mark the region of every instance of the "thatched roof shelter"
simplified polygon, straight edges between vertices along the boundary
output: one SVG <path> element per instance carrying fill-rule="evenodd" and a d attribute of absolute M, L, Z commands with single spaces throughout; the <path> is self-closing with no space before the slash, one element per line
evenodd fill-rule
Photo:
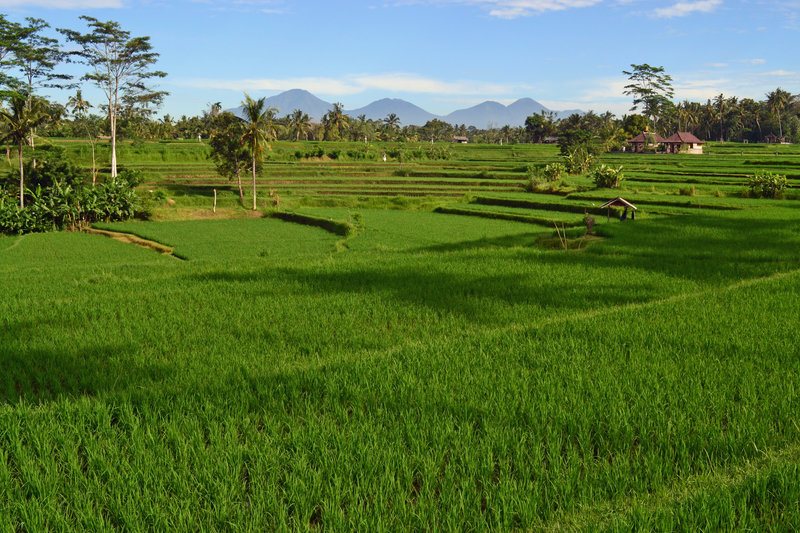
<path fill-rule="evenodd" d="M 637 207 L 631 203 L 620 197 L 618 197 L 599 206 L 600 208 L 607 207 L 607 219 L 610 220 L 610 207 L 621 207 L 625 208 L 625 212 L 620 220 L 625 220 L 627 217 L 627 213 L 628 209 L 631 209 L 631 220 L 635 219 L 635 212 L 637 209 Z"/>

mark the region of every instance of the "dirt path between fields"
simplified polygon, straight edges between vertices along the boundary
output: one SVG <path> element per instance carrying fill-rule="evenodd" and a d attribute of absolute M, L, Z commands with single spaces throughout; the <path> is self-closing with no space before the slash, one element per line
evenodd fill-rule
<path fill-rule="evenodd" d="M 87 228 L 82 231 L 91 234 L 105 236 L 125 243 L 132 244 L 155 251 L 161 254 L 171 256 L 177 259 L 182 259 L 174 254 L 174 248 L 162 244 L 154 241 L 147 240 L 132 234 L 103 230 L 92 228 Z"/>

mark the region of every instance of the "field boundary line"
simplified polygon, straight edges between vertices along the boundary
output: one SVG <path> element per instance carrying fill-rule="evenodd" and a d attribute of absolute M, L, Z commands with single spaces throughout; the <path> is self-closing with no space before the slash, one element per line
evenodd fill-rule
<path fill-rule="evenodd" d="M 83 232 L 94 235 L 101 235 L 124 243 L 131 244 L 157 252 L 163 255 L 168 255 L 177 259 L 184 260 L 184 259 L 174 254 L 174 248 L 162 244 L 155 241 L 148 240 L 131 233 L 115 232 L 107 230 L 103 230 L 92 228 L 84 228 Z"/>
<path fill-rule="evenodd" d="M 578 313 L 572 313 L 561 317 L 545 318 L 533 324 L 525 324 L 515 323 L 504 327 L 493 329 L 497 332 L 520 331 L 538 329 L 543 326 L 576 320 L 594 318 L 615 312 L 639 309 L 686 300 L 715 293 L 730 292 L 755 285 L 764 282 L 774 281 L 800 274 L 800 268 L 782 272 L 778 272 L 768 275 L 739 281 L 732 284 L 718 287 L 713 287 L 697 291 L 680 293 L 664 298 L 640 302 L 635 302 L 604 308 L 597 308 Z"/>
<path fill-rule="evenodd" d="M 25 235 L 20 235 L 19 234 L 12 244 L 2 250 L 4 252 L 12 249 L 19 245 L 19 244 L 23 239 Z"/>
<path fill-rule="evenodd" d="M 783 463 L 794 464 L 800 463 L 800 444 L 791 444 L 781 449 L 775 450 L 755 450 L 761 454 L 740 464 L 708 472 L 691 475 L 655 492 L 618 498 L 598 504 L 583 506 L 576 511 L 568 514 L 554 524 L 541 526 L 544 531 L 557 531 L 595 528 L 607 524 L 620 514 L 629 512 L 639 505 L 652 509 L 667 508 L 671 505 L 689 500 L 708 488 L 738 486 L 748 479 L 763 472 L 770 467 Z"/>

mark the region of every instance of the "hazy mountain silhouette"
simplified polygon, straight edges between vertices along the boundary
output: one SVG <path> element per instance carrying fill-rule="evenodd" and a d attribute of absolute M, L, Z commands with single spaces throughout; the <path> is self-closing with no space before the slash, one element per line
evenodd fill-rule
<path fill-rule="evenodd" d="M 386 98 L 372 102 L 366 106 L 351 110 L 345 110 L 346 114 L 354 118 L 362 114 L 371 120 L 382 120 L 392 113 L 398 116 L 402 126 L 416 125 L 421 126 L 430 120 L 437 119 L 456 125 L 474 126 L 480 129 L 484 129 L 490 126 L 497 128 L 507 125 L 514 127 L 523 126 L 528 116 L 550 110 L 538 102 L 530 98 L 522 98 L 507 106 L 495 101 L 486 101 L 471 107 L 454 111 L 446 116 L 437 116 L 403 99 Z M 266 105 L 279 108 L 278 117 L 283 117 L 291 113 L 296 109 L 302 109 L 313 121 L 320 122 L 325 114 L 333 105 L 302 89 L 292 89 L 266 99 Z M 565 117 L 574 112 L 583 113 L 578 110 L 554 112 L 558 117 Z M 241 106 L 229 110 L 238 116 L 242 115 Z"/>
<path fill-rule="evenodd" d="M 384 98 L 357 109 L 346 111 L 349 116 L 355 118 L 363 114 L 367 119 L 374 120 L 382 120 L 392 113 L 396 114 L 400 120 L 401 126 L 410 125 L 423 125 L 430 120 L 440 118 L 411 103 L 401 99 L 396 99 Z"/>

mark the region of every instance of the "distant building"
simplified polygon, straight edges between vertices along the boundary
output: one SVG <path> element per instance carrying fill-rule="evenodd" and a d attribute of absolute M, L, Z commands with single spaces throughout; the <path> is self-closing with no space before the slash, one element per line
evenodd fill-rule
<path fill-rule="evenodd" d="M 627 141 L 631 146 L 631 151 L 635 153 L 647 150 L 654 150 L 665 141 L 660 135 L 645 131 L 633 138 Z"/>
<path fill-rule="evenodd" d="M 787 138 L 784 136 L 785 137 L 780 137 L 776 135 L 772 134 L 769 134 L 765 136 L 765 141 L 766 143 L 775 144 L 788 144 Z"/>
<path fill-rule="evenodd" d="M 557 136 L 548 136 L 543 139 L 542 142 L 546 144 L 554 144 L 559 142 L 559 137 Z"/>
<path fill-rule="evenodd" d="M 469 141 L 468 137 L 462 136 L 454 136 L 453 135 L 452 142 L 457 143 L 465 144 L 469 142 Z"/>
<path fill-rule="evenodd" d="M 687 132 L 677 132 L 662 142 L 666 148 L 666 153 L 677 153 L 702 154 L 704 142 L 691 133 Z"/>

